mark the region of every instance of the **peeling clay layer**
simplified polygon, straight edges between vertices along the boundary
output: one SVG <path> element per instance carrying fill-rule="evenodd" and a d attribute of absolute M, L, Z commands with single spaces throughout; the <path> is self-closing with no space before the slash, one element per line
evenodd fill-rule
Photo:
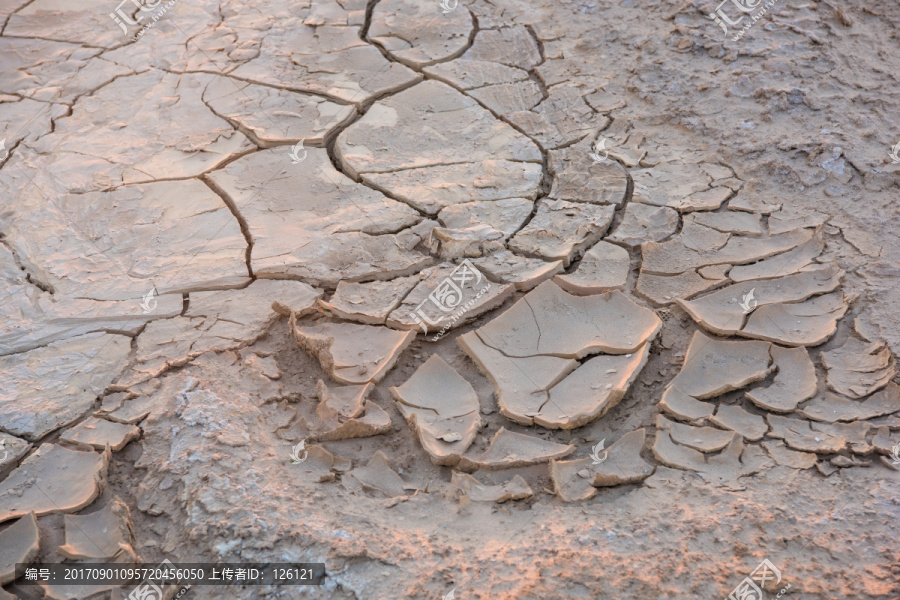
<path fill-rule="evenodd" d="M 900 312 L 895 282 L 900 253 L 891 219 L 896 163 L 896 58 L 877 51 L 900 20 L 900 8 L 878 0 L 857 11 L 830 3 L 787 2 L 760 20 L 722 5 L 715 23 L 705 6 L 497 1 L 353 0 L 202 0 L 113 7 L 102 1 L 8 0 L 0 31 L 0 367 L 0 598 L 125 597 L 131 589 L 16 580 L 15 563 L 163 562 L 325 562 L 325 581 L 304 591 L 312 598 L 726 597 L 765 557 L 778 571 L 765 590 L 812 598 L 893 598 L 897 571 L 887 560 L 897 540 Z M 231 586 L 228 594 L 240 600 L 284 596 L 277 586 Z M 197 598 L 221 598 L 218 586 L 193 586 Z M 728 23 L 737 17 L 755 25 L 738 35 Z M 604 569 L 583 557 L 602 545 Z M 699 567 L 707 576 L 685 585 L 683 574 Z"/>

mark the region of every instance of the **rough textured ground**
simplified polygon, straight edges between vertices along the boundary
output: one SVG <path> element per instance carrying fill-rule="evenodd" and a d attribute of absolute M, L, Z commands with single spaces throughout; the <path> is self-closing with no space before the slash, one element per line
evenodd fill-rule
<path fill-rule="evenodd" d="M 230 589 L 232 598 L 643 598 L 727 597 L 765 558 L 781 572 L 765 586 L 770 597 L 891 599 L 900 597 L 900 398 L 895 357 L 900 351 L 900 245 L 897 238 L 900 149 L 899 8 L 895 3 L 784 0 L 768 3 L 454 1 L 391 0 L 147 2 L 0 0 L 0 485 L 0 598 L 122 598 L 130 590 L 71 589 L 12 581 L 8 563 L 101 560 L 326 562 L 324 587 Z M 194 587 L 188 595 L 222 598 L 216 587 Z"/>

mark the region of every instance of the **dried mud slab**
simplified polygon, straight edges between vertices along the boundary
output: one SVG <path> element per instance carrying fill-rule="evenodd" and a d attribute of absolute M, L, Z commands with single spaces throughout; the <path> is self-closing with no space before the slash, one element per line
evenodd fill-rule
<path fill-rule="evenodd" d="M 661 327 L 661 321 L 653 311 L 636 304 L 621 292 L 615 291 L 606 294 L 583 297 L 568 294 L 552 282 L 544 282 L 519 300 L 503 313 L 474 332 L 484 343 L 510 357 L 526 357 L 544 355 L 566 358 L 580 358 L 598 352 L 621 354 L 635 352 L 648 341 L 653 339 Z"/>
<path fill-rule="evenodd" d="M 497 239 L 506 240 L 522 226 L 531 214 L 533 207 L 533 201 L 522 198 L 509 198 L 492 201 L 480 201 L 457 204 L 445 207 L 438 215 L 438 219 L 447 229 L 464 230 L 486 226 L 500 235 Z"/>
<path fill-rule="evenodd" d="M 734 435 L 730 443 L 721 453 L 709 456 L 685 446 L 674 443 L 667 431 L 657 431 L 656 439 L 652 447 L 653 454 L 661 463 L 674 468 L 696 472 L 710 482 L 719 485 L 730 484 L 741 478 L 756 474 L 771 463 L 760 448 L 753 446 L 745 446 L 742 436 Z"/>
<path fill-rule="evenodd" d="M 127 444 L 140 436 L 140 429 L 137 427 L 94 417 L 89 417 L 73 427 L 66 430 L 60 434 L 60 439 L 69 442 L 87 444 L 101 451 L 108 446 L 111 450 L 116 452 L 122 450 Z"/>
<path fill-rule="evenodd" d="M 689 164 L 662 163 L 654 167 L 635 171 L 631 174 L 634 181 L 633 201 L 638 203 L 669 207 L 684 212 L 699 210 L 716 210 L 736 191 L 734 183 L 727 185 L 716 182 L 701 166 Z"/>
<path fill-rule="evenodd" d="M 299 444 L 304 453 L 304 458 L 299 462 L 295 463 L 291 457 L 291 467 L 309 481 L 320 483 L 327 483 L 334 482 L 336 478 L 336 472 L 347 472 L 350 468 L 350 461 L 333 454 L 323 447 L 316 445 L 306 446 L 304 441 Z M 232 445 L 233 441 L 226 438 L 222 440 L 227 445 Z M 243 445 L 244 439 L 235 445 Z"/>
<path fill-rule="evenodd" d="M 279 318 L 292 315 L 299 317 L 315 311 L 317 300 L 323 293 L 303 282 L 266 280 L 259 279 L 243 289 L 191 293 L 189 306 L 184 315 L 173 319 L 158 320 L 149 324 L 138 337 L 134 365 L 116 384 L 117 389 L 122 390 L 160 374 L 169 368 L 181 366 L 206 352 L 221 352 L 252 343 L 262 337 Z"/>
<path fill-rule="evenodd" d="M 658 242 L 674 234 L 678 227 L 679 222 L 678 213 L 674 209 L 630 202 L 626 205 L 623 219 L 611 235 L 607 236 L 606 240 L 626 244 L 633 247 L 646 242 Z"/>
<path fill-rule="evenodd" d="M 596 163 L 591 157 L 593 140 L 587 138 L 569 147 L 550 151 L 550 171 L 555 174 L 549 198 L 555 200 L 563 200 L 569 202 L 584 202 L 596 204 L 609 204 L 621 206 L 625 200 L 628 184 L 628 174 L 619 162 L 611 160 Z"/>
<path fill-rule="evenodd" d="M 598 465 L 592 465 L 591 469 L 593 476 L 592 485 L 598 487 L 607 487 L 641 482 L 655 472 L 655 466 L 643 459 L 640 454 L 643 448 L 646 437 L 646 430 L 641 428 L 624 435 L 607 449 L 607 459 Z"/>
<path fill-rule="evenodd" d="M 697 427 L 668 420 L 663 415 L 659 414 L 656 419 L 656 425 L 658 429 L 668 431 L 672 440 L 677 443 L 701 452 L 708 453 L 724 449 L 731 441 L 734 435 L 733 431 L 726 431 L 709 426 Z"/>
<path fill-rule="evenodd" d="M 389 314 L 397 308 L 403 300 L 421 280 L 421 274 L 408 277 L 401 277 L 388 281 L 374 281 L 366 283 L 356 283 L 343 281 L 339 282 L 335 292 L 327 302 L 320 299 L 319 305 L 327 311 L 345 320 L 350 320 L 366 324 L 384 324 Z"/>
<path fill-rule="evenodd" d="M 815 467 L 818 457 L 815 453 L 799 452 L 788 449 L 782 441 L 767 440 L 761 443 L 771 458 L 779 465 L 789 467 L 800 470 Z"/>
<path fill-rule="evenodd" d="M 323 97 L 253 84 L 227 77 L 216 77 L 205 87 L 202 98 L 217 115 L 237 125 L 262 147 L 270 147 L 274 144 L 304 142 L 304 146 L 323 146 L 327 136 L 352 120 L 357 112 L 352 105 L 340 104 Z"/>
<path fill-rule="evenodd" d="M 513 284 L 518 291 L 528 291 L 562 271 L 564 267 L 562 260 L 552 261 L 545 261 L 541 259 L 525 257 L 505 250 L 492 253 L 488 256 L 474 260 L 473 263 L 490 278 L 506 283 Z"/>
<path fill-rule="evenodd" d="M 712 416 L 716 408 L 715 404 L 701 401 L 685 393 L 673 385 L 670 385 L 663 393 L 659 403 L 659 407 L 669 414 L 681 419 L 691 421 L 704 419 Z"/>
<path fill-rule="evenodd" d="M 786 413 L 794 411 L 799 404 L 813 397 L 817 389 L 817 380 L 814 366 L 805 348 L 784 348 L 772 344 L 770 351 L 777 373 L 773 382 L 770 386 L 763 388 L 757 388 L 746 393 L 747 397 L 757 406 L 768 411 L 780 413 Z"/>
<path fill-rule="evenodd" d="M 343 386 L 329 389 L 321 379 L 317 381 L 316 390 L 320 402 L 316 412 L 319 417 L 325 420 L 341 421 L 363 416 L 366 401 L 374 388 L 370 382 L 362 385 Z"/>
<path fill-rule="evenodd" d="M 426 81 L 376 103 L 362 117 L 338 135 L 335 150 L 346 172 L 361 178 L 377 188 L 388 190 L 396 197 L 433 215 L 445 206 L 471 201 L 535 197 L 539 179 L 535 172 L 530 179 L 523 179 L 523 169 L 530 165 L 540 171 L 541 153 L 533 142 L 451 87 L 436 81 Z M 430 196 L 419 193 L 423 188 L 444 191 Z M 433 132 L 454 132 L 451 136 Z M 495 165 L 502 168 L 495 172 Z"/>
<path fill-rule="evenodd" d="M 23 353 L 0 357 L 0 422 L 6 432 L 33 442 L 53 431 L 76 420 L 91 408 L 95 400 L 119 374 L 125 366 L 130 351 L 131 339 L 125 336 L 99 333 L 92 333 L 60 341 Z"/>
<path fill-rule="evenodd" d="M 3 454 L 0 458 L 0 480 L 17 465 L 19 460 L 23 458 L 30 450 L 32 445 L 26 441 L 17 437 L 0 432 L 0 450 Z"/>
<path fill-rule="evenodd" d="M 690 301 L 676 301 L 689 315 L 706 329 L 720 335 L 736 335 L 779 342 L 786 345 L 815 345 L 823 342 L 834 333 L 837 321 L 846 309 L 841 295 L 827 295 L 804 302 L 813 296 L 832 292 L 840 286 L 843 272 L 833 267 L 825 266 L 776 279 L 739 283 Z M 749 317 L 745 306 L 756 307 Z"/>
<path fill-rule="evenodd" d="M 630 257 L 627 251 L 621 247 L 601 240 L 587 251 L 575 271 L 571 273 L 554 276 L 554 282 L 565 291 L 575 294 L 584 295 L 595 294 L 623 287 L 626 283 L 630 267 Z"/>
<path fill-rule="evenodd" d="M 767 279 L 799 272 L 813 263 L 815 258 L 821 255 L 824 248 L 821 229 L 817 229 L 810 239 L 791 250 L 752 264 L 734 266 L 729 272 L 729 277 L 735 282 L 740 282 L 758 279 Z"/>
<path fill-rule="evenodd" d="M 754 341 L 727 341 L 709 337 L 698 330 L 694 333 L 687 351 L 682 369 L 669 385 L 696 399 L 711 398 L 732 390 L 739 389 L 756 381 L 764 379 L 770 371 L 769 343 Z"/>
<path fill-rule="evenodd" d="M 583 99 L 583 91 L 566 84 L 549 86 L 547 97 L 530 110 L 507 113 L 506 118 L 524 131 L 546 149 L 551 150 L 570 145 L 580 140 L 591 132 L 605 128 L 609 122 L 608 118 L 595 112 Z"/>
<path fill-rule="evenodd" d="M 692 269 L 723 264 L 739 265 L 752 263 L 793 249 L 813 238 L 812 230 L 797 230 L 762 238 L 750 236 L 734 236 L 722 233 L 700 225 L 694 225 L 672 239 L 661 243 L 647 243 L 642 245 L 642 272 L 663 275 L 676 275 Z"/>
<path fill-rule="evenodd" d="M 453 471 L 450 482 L 471 501 L 502 503 L 512 500 L 528 499 L 534 496 L 532 489 L 520 475 L 516 475 L 511 479 L 499 485 L 485 485 L 469 474 Z"/>
<path fill-rule="evenodd" d="M 853 399 L 860 399 L 886 386 L 897 374 L 896 364 L 890 349 L 884 341 L 870 343 L 852 336 L 840 347 L 830 351 L 822 352 L 822 360 L 826 368 L 828 386 L 838 393 Z"/>
<path fill-rule="evenodd" d="M 332 166 L 325 148 L 307 148 L 301 162 L 293 164 L 288 151 L 277 148 L 246 155 L 207 177 L 238 209 L 246 222 L 253 241 L 250 262 L 254 273 L 261 278 L 299 279 L 336 286 L 339 281 L 363 281 L 411 275 L 431 263 L 431 258 L 412 249 L 431 231 L 425 224 L 420 232 L 414 226 L 423 219 L 415 210 L 347 177 Z"/>
<path fill-rule="evenodd" d="M 400 476 L 391 467 L 385 454 L 380 450 L 376 451 L 365 467 L 356 467 L 348 474 L 356 479 L 365 489 L 376 490 L 389 497 L 407 496 L 407 490 L 412 488 L 402 480 Z"/>
<path fill-rule="evenodd" d="M 32 512 L 39 516 L 53 513 L 77 511 L 87 506 L 100 494 L 109 460 L 108 453 L 82 452 L 52 444 L 46 443 L 25 459 L 0 485 L 0 523 Z"/>
<path fill-rule="evenodd" d="M 131 76 L 118 78 L 104 86 L 102 94 L 85 96 L 76 101 L 68 118 L 59 120 L 53 132 L 34 142 L 34 150 L 40 154 L 48 177 L 57 183 L 55 189 L 76 194 L 163 179 L 184 179 L 198 176 L 222 163 L 234 155 L 253 149 L 253 145 L 226 120 L 214 114 L 202 100 L 203 91 L 214 76 L 205 74 L 178 74 L 151 69 Z M 154 114 L 154 119 L 134 119 L 135 114 Z M 92 148 L 94 153 L 88 159 L 84 154 L 84 148 Z M 195 210 L 191 203 L 180 203 L 182 209 Z M 157 127 L 160 122 L 171 123 L 166 128 Z M 179 256 L 174 252 L 166 256 Z"/>
<path fill-rule="evenodd" d="M 517 233 L 508 244 L 510 250 L 527 255 L 538 256 L 548 260 L 562 260 L 567 267 L 575 255 L 598 242 L 608 228 L 614 216 L 614 207 L 607 205 L 597 205 L 569 202 L 562 200 L 542 200 L 538 205 L 537 212 L 528 225 Z"/>
<path fill-rule="evenodd" d="M 389 61 L 375 46 L 361 39 L 360 29 L 364 22 L 364 9 L 346 11 L 335 2 L 323 7 L 318 7 L 301 24 L 293 18 L 277 19 L 267 24 L 264 31 L 252 34 L 258 41 L 258 53 L 230 72 L 237 78 L 272 86 L 325 95 L 360 105 L 367 104 L 375 97 L 401 89 L 420 79 L 419 75 L 403 65 Z M 239 12 L 225 21 L 233 20 L 241 39 L 254 27 L 246 24 L 247 14 Z M 217 71 L 222 67 L 214 63 L 208 67 Z"/>
<path fill-rule="evenodd" d="M 763 236 L 764 231 L 762 216 L 754 214 L 732 211 L 723 212 L 697 212 L 691 213 L 685 217 L 685 222 L 693 222 L 724 233 L 743 235 Z"/>
<path fill-rule="evenodd" d="M 764 418 L 761 416 L 753 414 L 736 405 L 722 405 L 718 407 L 715 415 L 709 418 L 709 422 L 729 430 L 735 431 L 748 441 L 758 441 L 768 432 L 769 428 Z"/>
<path fill-rule="evenodd" d="M 592 481 L 593 473 L 591 469 L 592 459 L 588 457 L 567 461 L 551 460 L 549 470 L 554 491 L 563 502 L 574 502 L 583 501 L 591 498 L 598 492 Z"/>
<path fill-rule="evenodd" d="M 98 511 L 82 515 L 68 515 L 64 516 L 66 545 L 58 546 L 57 553 L 69 559 L 80 560 L 96 559 L 112 561 L 123 554 L 133 558 L 135 556 L 132 548 L 133 536 L 129 510 L 126 504 L 115 498 Z"/>
<path fill-rule="evenodd" d="M 447 263 L 424 270 L 421 274 L 421 280 L 404 298 L 399 306 L 388 316 L 387 325 L 402 329 L 427 329 L 428 332 L 458 327 L 502 304 L 515 291 L 512 285 L 492 284 L 467 260 L 457 266 Z"/>
<path fill-rule="evenodd" d="M 622 399 L 648 360 L 650 344 L 646 344 L 633 354 L 621 355 L 599 355 L 588 360 L 547 391 L 547 401 L 535 411 L 532 404 L 518 405 L 505 401 L 501 406 L 501 413 L 520 423 L 530 420 L 535 424 L 552 429 L 574 429 L 602 417 Z"/>
<path fill-rule="evenodd" d="M 535 437 L 509 431 L 501 427 L 493 437 L 487 449 L 478 457 L 464 457 L 460 464 L 460 470 L 468 471 L 480 468 L 491 470 L 496 470 L 520 467 L 543 463 L 562 458 L 575 451 L 575 447 L 545 440 Z"/>
<path fill-rule="evenodd" d="M 16 563 L 28 564 L 36 558 L 39 552 L 39 542 L 40 536 L 37 521 L 34 512 L 29 512 L 0 533 L 0 585 L 8 584 L 15 580 Z"/>
<path fill-rule="evenodd" d="M 852 452 L 859 454 L 870 454 L 874 448 L 866 441 L 866 435 L 872 427 L 866 423 L 838 424 L 817 423 L 770 414 L 766 417 L 771 428 L 768 437 L 783 439 L 786 445 L 796 450 L 821 454 L 831 454 L 840 452 L 849 447 Z"/>
<path fill-rule="evenodd" d="M 183 311 L 183 298 L 181 294 L 154 295 L 152 300 L 156 305 L 153 311 L 145 313 L 138 299 L 104 301 L 53 294 L 39 287 L 29 280 L 30 275 L 17 266 L 15 257 L 6 245 L 0 245 L 0 319 L 3 323 L 3 329 L 0 333 L 0 355 L 8 355 L 35 349 L 57 341 L 85 334 L 104 331 L 137 335 L 146 324 L 155 319 L 176 317 Z"/>
<path fill-rule="evenodd" d="M 91 307 L 84 299 L 134 302 L 93 307 L 100 315 L 133 321 L 135 312 L 140 313 L 141 300 L 153 289 L 158 296 L 244 285 L 250 281 L 245 260 L 247 244 L 237 220 L 222 199 L 200 180 L 158 182 L 124 187 L 114 190 L 56 195 L 52 203 L 47 201 L 38 188 L 29 185 L 14 193 L 16 200 L 0 218 L 6 243 L 36 280 L 54 291 L 54 296 L 72 298 L 78 307 Z M 154 297 L 158 309 L 170 309 L 172 304 Z M 65 314 L 74 309 L 60 306 L 61 315 L 77 319 L 79 314 Z"/>
<path fill-rule="evenodd" d="M 336 382 L 353 385 L 378 382 L 392 369 L 401 354 L 415 338 L 415 333 L 411 331 L 402 332 L 384 327 L 326 322 L 318 325 L 292 327 L 294 337 L 300 347 L 319 360 L 323 368 Z"/>
<path fill-rule="evenodd" d="M 900 411 L 900 386 L 890 382 L 886 388 L 862 401 L 852 400 L 827 391 L 821 396 L 815 397 L 798 412 L 809 419 L 828 423 L 858 421 L 893 414 Z"/>
<path fill-rule="evenodd" d="M 369 39 L 383 47 L 391 56 L 402 63 L 415 68 L 419 68 L 450 59 L 461 54 L 466 49 L 474 25 L 472 16 L 464 6 L 457 6 L 458 10 L 441 12 L 435 4 L 413 0 L 385 0 L 376 4 L 372 14 L 368 32 Z"/>
<path fill-rule="evenodd" d="M 391 387 L 390 392 L 398 403 L 398 408 L 417 435 L 420 442 L 434 464 L 454 466 L 460 461 L 460 457 L 470 447 L 481 424 L 478 397 L 471 385 L 437 353 L 433 355 L 415 371 L 412 377 L 399 387 Z"/>
<path fill-rule="evenodd" d="M 679 299 L 688 299 L 701 293 L 721 287 L 729 281 L 727 277 L 714 274 L 706 276 L 702 275 L 696 270 L 690 270 L 677 275 L 658 275 L 641 272 L 636 283 L 635 291 L 640 296 L 660 306 L 670 304 Z"/>

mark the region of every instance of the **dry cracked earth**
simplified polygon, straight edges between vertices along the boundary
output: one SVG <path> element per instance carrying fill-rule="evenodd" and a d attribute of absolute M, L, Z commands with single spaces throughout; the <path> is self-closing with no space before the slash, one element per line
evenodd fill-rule
<path fill-rule="evenodd" d="M 893 599 L 900 597 L 900 291 L 899 193 L 900 189 L 900 6 L 889 0 L 661 1 L 211 0 L 123 1 L 0 0 L 0 452 L 0 598 L 126 598 L 130 589 L 16 580 L 15 563 L 324 561 L 327 575 L 322 586 L 192 587 L 186 597 L 388 599 L 714 598 Z M 758 578 L 764 559 L 779 575 Z"/>

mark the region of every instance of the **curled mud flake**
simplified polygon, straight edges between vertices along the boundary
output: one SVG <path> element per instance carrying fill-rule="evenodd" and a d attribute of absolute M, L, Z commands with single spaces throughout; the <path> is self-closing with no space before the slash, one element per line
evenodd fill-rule
<path fill-rule="evenodd" d="M 715 415 L 709 418 L 710 422 L 720 427 L 734 431 L 739 434 L 748 441 L 758 441 L 768 432 L 769 428 L 764 418 L 749 412 L 737 405 L 722 405 L 718 407 Z"/>
<path fill-rule="evenodd" d="M 519 500 L 533 497 L 534 493 L 528 484 L 519 474 L 509 480 L 497 485 L 487 485 L 480 482 L 474 477 L 467 474 L 454 471 L 452 475 L 451 483 L 462 493 L 471 500 L 477 502 L 487 502 L 502 503 L 512 500 Z"/>
<path fill-rule="evenodd" d="M 575 271 L 571 273 L 556 276 L 553 281 L 567 292 L 580 295 L 587 295 L 600 293 L 624 287 L 630 270 L 630 256 L 626 250 L 617 245 L 601 241 L 596 244 L 587 251 Z"/>
<path fill-rule="evenodd" d="M 29 512 L 20 518 L 14 523 L 0 533 L 0 586 L 13 582 L 16 576 L 16 564 L 28 564 L 36 558 L 39 552 L 39 545 L 40 535 L 36 518 L 34 512 Z"/>
<path fill-rule="evenodd" d="M 109 457 L 108 453 L 86 452 L 73 450 L 53 444 L 45 443 L 23 461 L 0 485 L 0 523 L 32 512 L 38 516 L 62 512 L 66 513 L 75 512 L 89 505 L 100 493 L 102 484 L 105 480 Z"/>
<path fill-rule="evenodd" d="M 633 247 L 645 243 L 659 242 L 673 234 L 677 229 L 679 222 L 678 213 L 673 209 L 666 207 L 657 207 L 650 205 L 635 203 L 629 203 L 625 206 L 624 217 L 612 234 L 605 239 L 609 241 L 623 243 Z"/>
<path fill-rule="evenodd" d="M 385 0 L 375 5 L 368 31 L 368 38 L 383 47 L 396 60 L 414 68 L 419 68 L 458 56 L 467 48 L 471 32 L 474 27 L 473 19 L 467 8 L 460 4 L 452 11 L 441 13 L 438 4 L 411 0 Z"/>
<path fill-rule="evenodd" d="M 437 354 L 433 355 L 415 371 L 412 377 L 399 387 L 391 387 L 390 392 L 398 403 L 398 408 L 416 433 L 420 442 L 435 464 L 455 466 L 460 460 L 460 456 L 470 447 L 481 424 L 480 407 L 477 395 L 471 385 Z"/>
<path fill-rule="evenodd" d="M 589 499 L 597 493 L 597 488 L 593 485 L 591 468 L 592 460 L 589 456 L 569 461 L 551 460 L 549 469 L 555 492 L 563 502 L 575 502 Z"/>
<path fill-rule="evenodd" d="M 64 516 L 65 530 L 65 544 L 57 548 L 57 553 L 69 559 L 80 560 L 100 559 L 111 562 L 120 557 L 137 559 L 132 547 L 133 541 L 132 525 L 128 506 L 115 497 L 98 511 L 82 515 L 68 515 Z"/>
<path fill-rule="evenodd" d="M 799 404 L 813 397 L 817 390 L 815 367 L 810 358 L 808 352 L 805 348 L 797 348 L 789 349 L 772 344 L 771 349 L 772 356 L 777 372 L 774 381 L 770 386 L 757 388 L 747 392 L 747 397 L 757 406 L 768 411 L 780 413 L 786 413 L 794 411 Z"/>
<path fill-rule="evenodd" d="M 831 389 L 850 398 L 860 399 L 886 386 L 897 373 L 896 362 L 885 341 L 868 342 L 852 336 L 841 347 L 822 353 L 822 359 L 827 371 L 827 382 Z"/>
<path fill-rule="evenodd" d="M 706 426 L 698 427 L 671 421 L 662 415 L 657 415 L 656 425 L 658 429 L 667 430 L 674 442 L 705 453 L 715 452 L 723 449 L 729 444 L 734 434 L 733 432 Z"/>
<path fill-rule="evenodd" d="M 400 332 L 386 327 L 327 322 L 322 324 L 307 326 L 298 326 L 293 328 L 294 338 L 300 346 L 312 356 L 318 358 L 322 366 L 336 382 L 353 385 L 378 382 L 393 368 L 402 352 L 410 345 L 415 337 L 415 332 L 411 331 Z"/>
<path fill-rule="evenodd" d="M 890 381 L 887 387 L 862 401 L 852 400 L 827 391 L 822 395 L 814 398 L 797 412 L 812 420 L 829 423 L 860 421 L 893 414 L 900 411 L 900 386 Z"/>
<path fill-rule="evenodd" d="M 781 466 L 785 466 L 800 470 L 815 467 L 818 458 L 815 453 L 803 452 L 798 452 L 787 448 L 783 442 L 779 440 L 767 440 L 762 442 L 762 445 L 775 463 Z"/>
<path fill-rule="evenodd" d="M 510 250 L 527 255 L 539 256 L 547 260 L 562 260 L 567 267 L 576 254 L 597 243 L 607 230 L 614 216 L 614 207 L 606 205 L 596 205 L 569 202 L 561 200 L 542 200 L 538 205 L 537 212 L 528 225 L 516 234 L 509 242 Z"/>
<path fill-rule="evenodd" d="M 518 291 L 528 291 L 562 271 L 564 267 L 562 260 L 550 261 L 545 261 L 541 259 L 524 257 L 506 250 L 500 250 L 485 257 L 473 260 L 474 264 L 490 278 L 506 283 L 513 284 Z"/>
<path fill-rule="evenodd" d="M 378 491 L 388 497 L 397 497 L 407 495 L 409 490 L 415 490 L 416 488 L 403 480 L 397 472 L 392 468 L 386 455 L 379 449 L 372 457 L 366 465 L 354 468 L 348 475 L 356 480 L 366 489 Z"/>
<path fill-rule="evenodd" d="M 460 463 L 459 468 L 464 471 L 471 471 L 477 469 L 495 470 L 519 467 L 543 463 L 562 458 L 574 452 L 575 448 L 571 445 L 560 444 L 535 437 L 509 431 L 501 427 L 493 437 L 487 449 L 479 456 L 465 456 Z"/>
<path fill-rule="evenodd" d="M 655 467 L 642 458 L 641 454 L 646 438 L 646 430 L 642 428 L 624 435 L 607 449 L 607 459 L 598 465 L 592 462 L 591 471 L 593 476 L 592 485 L 598 487 L 607 487 L 641 482 L 654 473 Z"/>
<path fill-rule="evenodd" d="M 400 306 L 402 301 L 421 280 L 422 276 L 418 274 L 407 277 L 401 277 L 388 281 L 374 281 L 366 283 L 339 282 L 335 292 L 327 302 L 320 299 L 319 303 L 322 308 L 340 318 L 366 324 L 384 324 L 389 314 Z"/>
<path fill-rule="evenodd" d="M 89 417 L 61 433 L 60 439 L 64 441 L 87 444 L 99 450 L 103 450 L 108 445 L 113 452 L 121 451 L 129 442 L 140 437 L 140 428 L 133 426 L 93 417 Z"/>

